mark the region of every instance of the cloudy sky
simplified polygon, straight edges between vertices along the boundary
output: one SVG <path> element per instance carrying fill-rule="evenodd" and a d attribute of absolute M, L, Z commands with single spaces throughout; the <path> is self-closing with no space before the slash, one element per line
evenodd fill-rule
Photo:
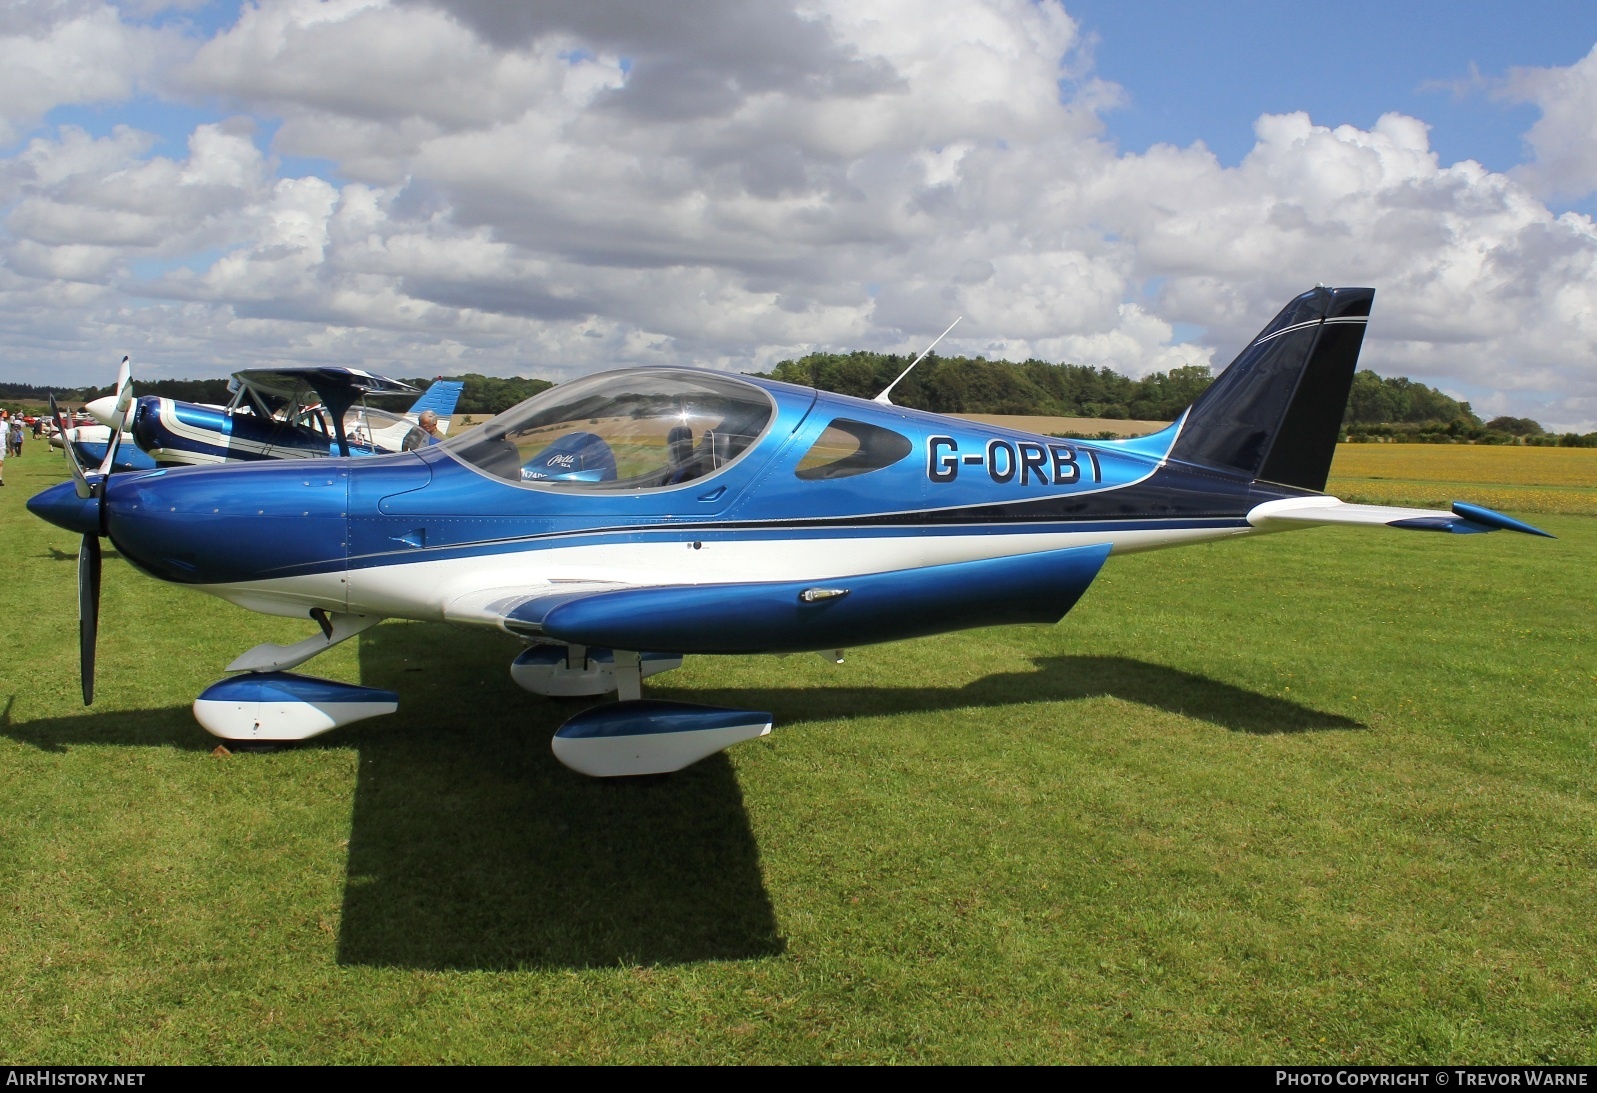
<path fill-rule="evenodd" d="M 801 0 L 540 0 L 6 0 L 0 7 L 0 380 L 107 383 L 124 351 L 147 378 L 215 375 L 270 362 L 347 362 L 402 376 L 474 372 L 567 378 L 619 364 L 689 363 L 746 371 L 814 349 L 919 349 L 959 314 L 965 319 L 940 350 L 1104 364 L 1134 375 L 1196 361 L 1221 366 L 1293 294 L 1317 283 L 1374 285 L 1379 291 L 1364 363 L 1438 385 L 1485 412 L 1529 415 L 1558 428 L 1597 428 L 1597 4 L 1189 4 L 1103 0 Z"/>

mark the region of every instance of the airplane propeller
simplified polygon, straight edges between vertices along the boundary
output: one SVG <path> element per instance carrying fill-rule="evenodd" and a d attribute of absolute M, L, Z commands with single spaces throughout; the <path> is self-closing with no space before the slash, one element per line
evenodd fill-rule
<path fill-rule="evenodd" d="M 118 372 L 113 419 L 110 425 L 106 452 L 97 470 L 91 474 L 85 472 L 70 441 L 64 444 L 66 459 L 72 471 L 76 492 L 81 499 L 97 499 L 95 529 L 83 533 L 78 558 L 78 590 L 81 686 L 85 706 L 93 703 L 94 675 L 102 567 L 102 552 L 99 538 L 106 533 L 105 497 L 108 482 L 133 398 L 130 359 L 125 355 Z M 66 436 L 64 419 L 52 393 L 50 397 L 50 409 L 58 429 Z"/>

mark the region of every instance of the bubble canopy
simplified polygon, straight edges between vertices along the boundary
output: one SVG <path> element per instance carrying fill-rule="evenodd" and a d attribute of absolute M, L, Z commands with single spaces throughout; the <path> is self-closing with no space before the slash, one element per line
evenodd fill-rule
<path fill-rule="evenodd" d="M 672 487 L 711 476 L 740 459 L 767 430 L 775 413 L 772 398 L 759 387 L 718 374 L 664 369 L 647 369 L 604 373 L 551 388 L 443 445 L 443 451 L 483 472 L 519 485 L 577 491 L 631 491 Z"/>

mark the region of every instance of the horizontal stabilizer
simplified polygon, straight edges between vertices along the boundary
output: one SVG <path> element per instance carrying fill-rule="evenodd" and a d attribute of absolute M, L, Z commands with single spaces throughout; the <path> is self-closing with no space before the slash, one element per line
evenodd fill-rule
<path fill-rule="evenodd" d="M 1502 529 L 1511 530 L 1543 537 L 1556 538 L 1549 533 L 1533 526 L 1487 508 L 1456 500 L 1452 505 L 1453 513 L 1466 519 L 1470 522 L 1482 525 L 1488 530 Z"/>
<path fill-rule="evenodd" d="M 1349 504 L 1328 495 L 1280 499 L 1256 506 L 1248 514 L 1248 523 L 1262 530 L 1270 530 L 1272 524 L 1282 528 L 1306 525 L 1384 526 L 1407 530 L 1426 530 L 1465 534 L 1507 530 L 1553 538 L 1549 533 L 1490 509 L 1462 502 L 1454 502 L 1451 512 L 1426 509 Z"/>

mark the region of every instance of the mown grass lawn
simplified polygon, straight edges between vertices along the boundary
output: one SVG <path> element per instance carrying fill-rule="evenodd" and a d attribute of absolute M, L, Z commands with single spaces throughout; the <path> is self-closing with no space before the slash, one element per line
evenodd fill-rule
<path fill-rule="evenodd" d="M 108 556 L 98 703 L 86 711 L 76 695 L 75 538 L 28 517 L 21 502 L 61 472 L 35 445 L 0 490 L 7 632 L 0 678 L 0 1055 L 12 1062 L 723 1061 L 1593 1061 L 1597 1056 L 1597 800 L 1596 519 L 1566 515 L 1532 517 L 1561 539 L 1320 530 L 1116 559 L 1060 627 L 991 630 L 854 651 L 840 668 L 814 657 L 695 659 L 649 688 L 656 695 L 773 710 L 776 732 L 655 785 L 592 783 L 557 765 L 547 739 L 577 705 L 526 695 L 507 678 L 515 641 L 437 626 L 389 623 L 313 662 L 307 670 L 401 690 L 401 711 L 280 754 L 217 757 L 187 705 L 240 649 L 309 631 L 146 579 Z"/>

